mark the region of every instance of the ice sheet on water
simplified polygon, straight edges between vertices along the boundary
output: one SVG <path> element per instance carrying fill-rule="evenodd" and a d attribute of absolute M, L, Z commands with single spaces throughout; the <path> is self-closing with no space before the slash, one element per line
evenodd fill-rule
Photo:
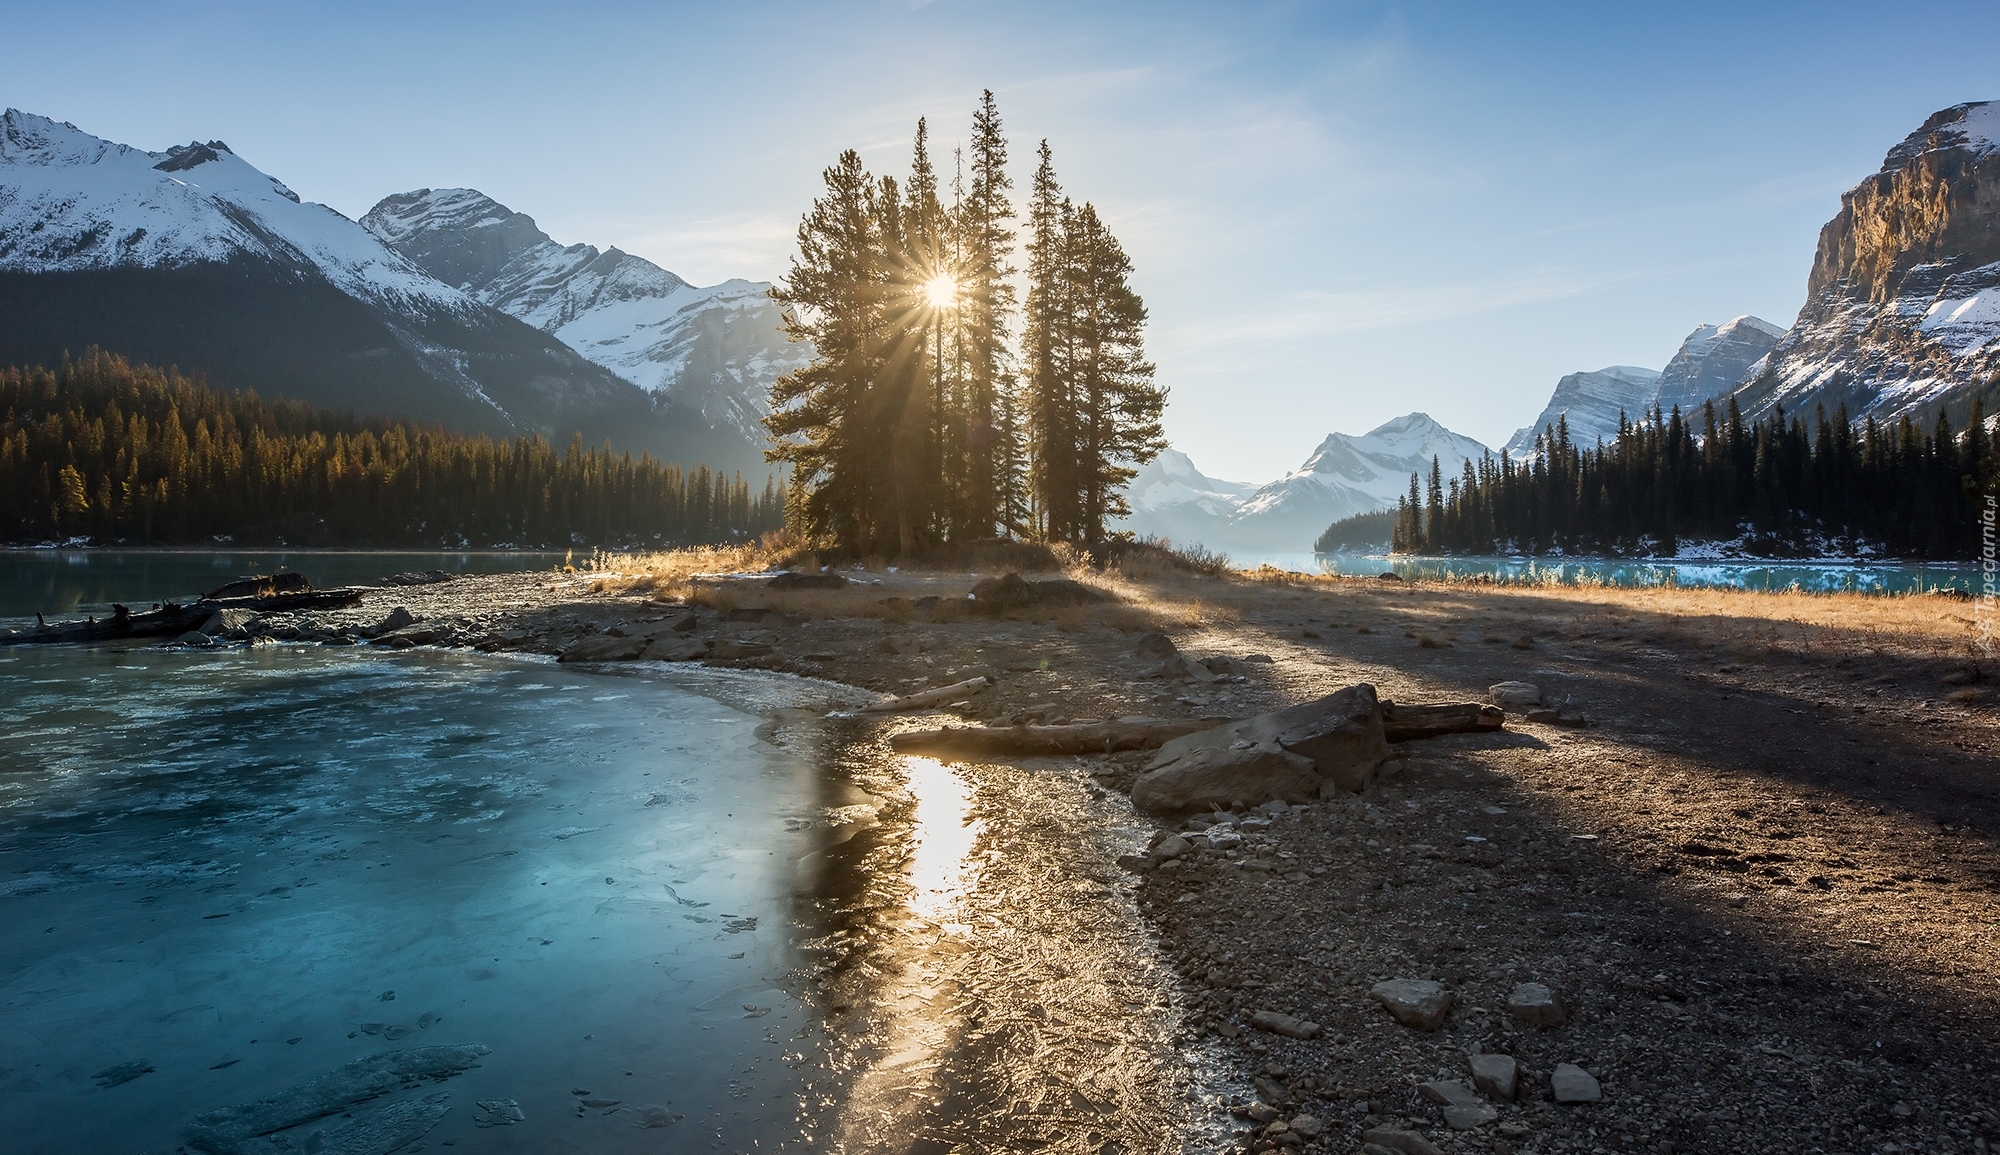
<path fill-rule="evenodd" d="M 210 1155 L 234 1155 L 252 1149 L 243 1142 L 295 1127 L 429 1080 L 444 1080 L 470 1069 L 491 1050 L 480 1043 L 393 1051 L 353 1060 L 310 1080 L 251 1103 L 219 1109 L 196 1117 L 187 1131 L 187 1146 Z M 422 1131 L 428 1131 L 444 1111 L 438 1109 Z M 424 1103 L 441 1107 L 442 1095 Z"/>

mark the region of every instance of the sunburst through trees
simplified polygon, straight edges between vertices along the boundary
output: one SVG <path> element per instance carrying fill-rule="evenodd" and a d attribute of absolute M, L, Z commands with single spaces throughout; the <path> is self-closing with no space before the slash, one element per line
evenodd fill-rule
<path fill-rule="evenodd" d="M 808 538 L 866 553 L 909 554 L 939 543 L 1011 536 L 1093 545 L 1107 537 L 1106 522 L 1127 511 L 1120 493 L 1134 470 L 1165 446 L 1160 423 L 1166 395 L 1143 351 L 1144 304 L 1129 283 L 1133 265 L 1091 204 L 1076 205 L 1060 192 L 1047 142 L 1043 141 L 1029 207 L 1024 331 L 1016 344 L 1015 228 L 1000 120 L 990 91 L 983 96 L 945 201 L 930 154 L 927 123 L 919 120 L 908 179 L 874 177 L 850 149 L 824 172 L 825 191 L 801 221 L 792 269 L 771 295 L 786 307 L 788 334 L 813 345 L 816 359 L 773 385 L 769 458 L 792 466 L 790 523 Z"/>

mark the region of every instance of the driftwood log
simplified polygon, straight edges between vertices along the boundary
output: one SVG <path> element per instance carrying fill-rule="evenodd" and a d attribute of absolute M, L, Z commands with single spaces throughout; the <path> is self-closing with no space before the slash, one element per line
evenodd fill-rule
<path fill-rule="evenodd" d="M 1156 748 L 1168 741 L 1222 724 L 1224 719 L 1179 719 L 1133 718 L 1114 721 L 1050 725 L 1019 725 L 1003 727 L 969 726 L 907 731 L 890 737 L 891 747 L 902 752 L 971 756 L 986 755 L 1012 755 L 1021 756 L 1106 753 Z"/>
<path fill-rule="evenodd" d="M 358 603 L 366 591 L 360 588 L 342 588 L 278 594 L 270 597 L 245 597 L 205 598 L 189 604 L 163 603 L 150 610 L 136 612 L 114 602 L 112 615 L 104 618 L 90 617 L 83 621 L 43 623 L 33 628 L 0 635 L 0 645 L 80 643 L 133 638 L 172 637 L 203 628 L 221 609 L 243 609 L 258 613 L 281 612 L 342 607 Z"/>
<path fill-rule="evenodd" d="M 992 682 L 984 676 L 978 676 L 958 683 L 887 700 L 862 707 L 862 712 L 870 713 L 893 712 L 926 708 L 950 702 L 966 695 L 980 692 L 991 686 Z"/>
<path fill-rule="evenodd" d="M 1426 705 L 1404 705 L 1385 700 L 1382 704 L 1385 738 L 1392 743 L 1435 737 L 1451 733 L 1488 732 L 1501 729 L 1505 714 L 1499 707 L 1481 703 L 1457 703 Z"/>

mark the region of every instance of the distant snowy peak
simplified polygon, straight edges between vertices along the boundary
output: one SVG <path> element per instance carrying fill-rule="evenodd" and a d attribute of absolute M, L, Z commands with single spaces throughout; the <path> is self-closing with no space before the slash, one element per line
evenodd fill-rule
<path fill-rule="evenodd" d="M 1256 484 L 1216 480 L 1203 475 L 1185 453 L 1170 448 L 1163 451 L 1138 470 L 1127 489 L 1127 500 L 1133 511 L 1153 513 L 1192 507 L 1209 514 L 1225 516 L 1234 511 L 1243 499 L 1256 490 Z"/>
<path fill-rule="evenodd" d="M 1666 414 L 1677 408 L 1691 416 L 1706 402 L 1734 390 L 1785 334 L 1783 328 L 1746 314 L 1719 325 L 1702 325 L 1689 335 L 1661 373 L 1653 404 Z"/>
<path fill-rule="evenodd" d="M 221 141 L 196 142 L 155 153 L 103 140 L 69 124 L 10 108 L 0 115 L 0 270 L 19 272 L 68 272 L 125 267 L 175 267 L 252 257 L 315 272 L 351 294 L 406 307 L 464 310 L 468 299 L 430 278 L 334 209 L 303 201 L 284 184 L 241 159 Z"/>
<path fill-rule="evenodd" d="M 1448 429 L 1425 414 L 1414 413 L 1387 422 L 1362 435 L 1330 433 L 1298 470 L 1260 488 L 1242 503 L 1216 537 L 1227 545 L 1246 544 L 1261 548 L 1306 550 L 1329 524 L 1349 516 L 1394 508 L 1398 497 L 1406 494 L 1411 473 L 1428 474 L 1434 459 L 1448 478 L 1457 476 L 1466 460 L 1476 460 L 1490 452 L 1482 443 Z"/>
<path fill-rule="evenodd" d="M 728 425 L 752 443 L 761 443 L 770 386 L 780 375 L 810 360 L 810 349 L 787 341 L 767 283 L 735 280 L 700 288 L 640 257 L 584 244 L 561 245 L 539 229 L 534 220 L 472 189 L 422 189 L 386 197 L 361 219 L 367 230 L 435 277 L 554 336 L 585 357 L 654 394 L 698 409 L 710 423 Z"/>
<path fill-rule="evenodd" d="M 1661 372 L 1637 366 L 1615 365 L 1598 370 L 1572 373 L 1560 378 L 1548 404 L 1534 422 L 1518 430 L 1504 448 L 1516 457 L 1533 453 L 1536 436 L 1560 422 L 1566 426 L 1572 443 L 1588 447 L 1601 437 L 1608 439 L 1616 433 L 1621 412 L 1634 420 L 1658 398 Z"/>

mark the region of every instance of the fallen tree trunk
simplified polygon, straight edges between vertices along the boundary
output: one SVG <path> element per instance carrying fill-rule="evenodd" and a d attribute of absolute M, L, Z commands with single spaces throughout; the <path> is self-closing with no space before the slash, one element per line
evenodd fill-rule
<path fill-rule="evenodd" d="M 258 597 L 235 597 L 199 600 L 187 605 L 168 602 L 146 611 L 134 612 L 122 605 L 114 604 L 111 617 L 40 624 L 33 628 L 0 635 L 0 644 L 69 644 L 133 638 L 171 637 L 202 629 L 223 609 L 240 609 L 260 613 L 270 613 L 342 607 L 359 603 L 366 590 L 350 587 Z"/>
<path fill-rule="evenodd" d="M 1481 703 L 1458 703 L 1427 705 L 1402 705 L 1384 700 L 1382 710 L 1385 739 L 1392 743 L 1428 738 L 1454 733 L 1489 732 L 1501 729 L 1505 715 L 1499 707 Z"/>
<path fill-rule="evenodd" d="M 925 708 L 949 702 L 964 695 L 977 693 L 991 686 L 992 682 L 983 675 L 962 682 L 872 704 L 861 708 L 863 712 L 892 712 Z"/>
<path fill-rule="evenodd" d="M 1155 748 L 1170 740 L 1223 724 L 1223 719 L 1174 719 L 1138 718 L 1106 722 L 998 727 L 971 726 L 909 731 L 891 736 L 890 745 L 898 751 L 961 755 L 1010 755 L 1021 756 L 1106 753 Z"/>

